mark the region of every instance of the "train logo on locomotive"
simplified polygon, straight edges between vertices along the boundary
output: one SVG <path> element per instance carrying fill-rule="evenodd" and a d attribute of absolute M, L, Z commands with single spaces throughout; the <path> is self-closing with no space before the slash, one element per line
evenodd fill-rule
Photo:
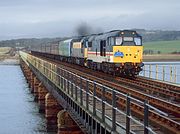
<path fill-rule="evenodd" d="M 113 56 L 118 57 L 124 57 L 124 53 L 119 51 L 119 50 L 113 54 L 115 55 Z"/>

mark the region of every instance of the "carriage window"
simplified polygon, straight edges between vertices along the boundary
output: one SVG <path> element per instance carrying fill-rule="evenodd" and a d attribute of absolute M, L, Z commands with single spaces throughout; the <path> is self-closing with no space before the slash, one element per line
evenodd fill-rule
<path fill-rule="evenodd" d="M 136 38 L 135 36 L 134 41 L 137 46 L 142 45 L 141 40 L 141 38 L 137 37 Z"/>
<path fill-rule="evenodd" d="M 116 40 L 116 45 L 121 45 L 122 43 L 122 37 L 117 37 Z"/>

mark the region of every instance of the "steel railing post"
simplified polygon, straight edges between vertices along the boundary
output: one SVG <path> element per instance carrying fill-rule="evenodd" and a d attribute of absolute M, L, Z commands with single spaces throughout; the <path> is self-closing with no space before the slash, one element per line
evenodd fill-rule
<path fill-rule="evenodd" d="M 176 83 L 176 66 L 174 69 L 174 83 Z"/>
<path fill-rule="evenodd" d="M 80 76 L 80 105 L 83 105 L 83 98 L 82 95 L 83 97 L 82 90 L 82 78 Z"/>
<path fill-rule="evenodd" d="M 128 94 L 126 98 L 126 134 L 130 134 L 130 95 Z"/>
<path fill-rule="evenodd" d="M 73 75 L 71 73 L 71 97 L 73 97 Z"/>
<path fill-rule="evenodd" d="M 148 134 L 148 128 L 149 120 L 148 118 L 149 114 L 149 110 L 148 103 L 146 100 L 144 103 L 144 134 Z"/>
<path fill-rule="evenodd" d="M 165 67 L 163 65 L 163 82 L 165 79 Z"/>
<path fill-rule="evenodd" d="M 58 73 L 58 79 L 57 77 L 58 85 L 59 87 L 60 85 L 60 75 Z"/>
<path fill-rule="evenodd" d="M 105 98 L 105 87 L 102 87 L 102 122 L 105 122 L 105 102 L 104 104 Z"/>
<path fill-rule="evenodd" d="M 63 74 L 64 80 L 64 86 L 63 87 L 65 92 L 66 90 L 66 80 L 65 75 L 66 77 L 66 71 L 64 71 L 64 76 Z"/>
<path fill-rule="evenodd" d="M 90 81 L 86 80 L 86 110 L 89 110 L 89 82 Z"/>
<path fill-rule="evenodd" d="M 64 71 L 63 69 L 62 80 L 62 88 L 64 91 Z"/>
<path fill-rule="evenodd" d="M 114 89 L 112 91 L 112 131 L 115 131 L 116 129 L 116 93 Z"/>
<path fill-rule="evenodd" d="M 96 83 L 94 82 L 93 97 L 93 114 L 95 117 L 96 113 Z"/>
<path fill-rule="evenodd" d="M 149 65 L 149 78 L 151 78 L 151 75 L 152 69 L 151 65 Z"/>
<path fill-rule="evenodd" d="M 77 96 L 78 98 L 77 93 L 77 86 L 75 84 L 75 99 L 77 102 Z"/>
<path fill-rule="evenodd" d="M 172 65 L 170 68 L 170 82 L 172 82 L 173 71 L 172 70 Z"/>
<path fill-rule="evenodd" d="M 68 71 L 68 76 L 67 81 L 68 79 L 67 84 L 67 92 L 69 95 L 69 82 L 70 76 L 69 78 L 69 73 Z"/>
<path fill-rule="evenodd" d="M 158 65 L 156 65 L 156 79 L 158 79 Z"/>

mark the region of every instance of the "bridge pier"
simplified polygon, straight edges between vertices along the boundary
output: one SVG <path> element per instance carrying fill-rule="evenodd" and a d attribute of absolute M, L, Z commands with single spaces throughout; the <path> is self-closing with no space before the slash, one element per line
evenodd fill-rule
<path fill-rule="evenodd" d="M 30 83 L 29 81 L 30 85 L 30 89 L 31 93 L 34 93 L 34 78 L 35 76 L 32 71 L 30 77 Z"/>
<path fill-rule="evenodd" d="M 62 110 L 60 111 L 59 111 L 57 115 L 58 118 L 57 122 L 58 120 L 58 130 L 57 134 L 83 134 L 79 127 L 77 125 L 70 116 L 66 110 Z"/>
<path fill-rule="evenodd" d="M 80 128 L 70 116 L 67 111 L 62 108 L 62 107 L 53 96 L 54 95 L 50 94 L 48 90 L 45 86 L 42 81 L 39 80 L 39 79 L 33 72 L 30 68 L 30 67 L 26 65 L 27 64 L 21 61 L 21 67 L 24 75 L 27 81 L 28 85 L 30 89 L 30 92 L 34 95 L 35 99 L 34 99 L 39 105 L 39 112 L 41 113 L 45 113 L 46 123 L 46 127 L 47 131 L 52 132 L 57 132 L 57 134 L 83 134 Z"/>
<path fill-rule="evenodd" d="M 38 95 L 38 90 L 40 82 L 37 78 L 38 77 L 34 77 L 34 83 L 33 88 L 34 86 L 34 93 L 33 91 L 34 97 L 34 101 L 37 102 L 38 102 L 38 97 L 39 93 Z"/>
<path fill-rule="evenodd" d="M 39 111 L 41 113 L 45 113 L 45 97 L 48 92 L 46 88 L 44 87 L 42 83 L 39 83 L 38 88 L 38 97 Z"/>
<path fill-rule="evenodd" d="M 28 84 L 29 89 L 30 87 L 31 75 L 31 71 L 27 65 L 23 64 L 21 64 L 21 68 L 25 77 Z"/>
<path fill-rule="evenodd" d="M 47 131 L 57 131 L 57 114 L 59 111 L 63 109 L 58 103 L 54 97 L 49 93 L 47 93 L 45 97 L 45 114 L 47 126 Z"/>
<path fill-rule="evenodd" d="M 31 76 L 31 72 L 29 68 L 28 67 L 26 73 L 25 71 L 25 75 L 28 85 L 29 89 L 31 85 L 30 86 Z"/>

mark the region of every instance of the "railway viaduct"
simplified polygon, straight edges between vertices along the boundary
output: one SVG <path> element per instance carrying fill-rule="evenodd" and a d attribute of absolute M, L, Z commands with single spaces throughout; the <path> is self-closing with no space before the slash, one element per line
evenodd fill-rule
<path fill-rule="evenodd" d="M 80 75 L 78 73 L 69 71 L 66 67 L 61 67 L 54 63 L 39 57 L 34 56 L 25 52 L 20 52 L 20 64 L 25 77 L 29 86 L 30 92 L 34 95 L 34 99 L 39 105 L 39 112 L 44 113 L 47 123 L 47 131 L 55 131 L 59 134 L 76 134 L 91 133 L 95 134 L 126 133 L 126 134 L 133 133 L 145 134 L 152 133 L 162 133 L 160 129 L 162 128 L 163 132 L 170 133 L 179 133 L 179 124 L 175 124 L 175 126 L 160 127 L 158 128 L 148 124 L 154 121 L 150 119 L 150 110 L 154 111 L 158 111 L 159 115 L 164 113 L 159 111 L 145 101 L 138 100 L 125 93 L 119 92 L 102 84 Z M 132 109 L 133 105 L 135 107 L 138 103 L 140 106 L 139 110 L 134 112 Z M 119 103 L 120 99 L 122 101 Z M 134 115 L 139 115 L 135 117 Z M 159 116 L 159 120 L 161 120 Z"/>

